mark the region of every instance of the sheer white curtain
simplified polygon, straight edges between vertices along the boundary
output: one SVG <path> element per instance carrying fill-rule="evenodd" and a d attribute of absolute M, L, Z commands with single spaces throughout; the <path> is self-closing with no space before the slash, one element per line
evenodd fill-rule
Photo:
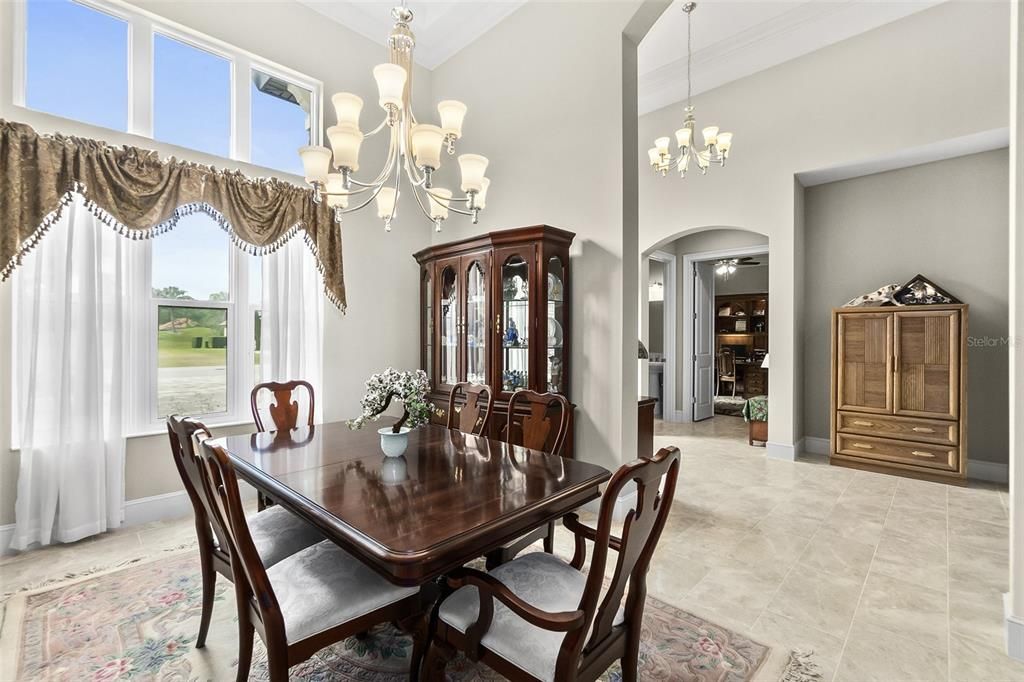
<path fill-rule="evenodd" d="M 124 499 L 124 462 L 128 385 L 123 359 L 130 341 L 131 290 L 132 268 L 139 267 L 141 242 L 124 238 L 90 214 L 78 197 L 14 275 L 16 309 L 15 376 L 19 406 L 20 465 L 16 505 L 16 526 L 11 546 L 21 550 L 35 543 L 71 542 L 120 525 Z"/>
<path fill-rule="evenodd" d="M 323 390 L 322 381 L 322 331 L 323 283 L 318 271 L 316 260 L 302 238 L 297 236 L 293 238 L 281 248 L 263 258 L 263 280 L 260 365 L 262 381 L 285 381 L 295 379 L 303 379 L 311 383 L 316 393 L 314 422 L 321 423 Z M 300 414 L 304 414 L 307 407 L 304 394 L 299 400 Z"/>

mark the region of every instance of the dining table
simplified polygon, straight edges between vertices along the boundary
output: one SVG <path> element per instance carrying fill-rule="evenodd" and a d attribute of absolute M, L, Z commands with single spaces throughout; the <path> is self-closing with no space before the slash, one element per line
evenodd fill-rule
<path fill-rule="evenodd" d="M 598 498 L 601 485 L 611 477 L 609 471 L 597 465 L 429 424 L 410 430 L 406 451 L 399 457 L 384 456 L 376 428 L 353 430 L 343 421 L 286 430 L 227 436 L 213 441 L 226 450 L 239 478 L 319 529 L 322 534 L 398 585 L 421 586 Z M 389 425 L 390 417 L 377 423 Z"/>

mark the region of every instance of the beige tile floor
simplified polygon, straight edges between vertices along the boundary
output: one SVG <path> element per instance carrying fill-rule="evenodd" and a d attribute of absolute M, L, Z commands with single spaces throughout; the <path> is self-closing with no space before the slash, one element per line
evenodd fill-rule
<path fill-rule="evenodd" d="M 682 475 L 669 525 L 652 566 L 648 589 L 653 596 L 746 634 L 773 648 L 757 679 L 776 682 L 792 649 L 812 650 L 826 680 L 855 682 L 1024 680 L 1024 665 L 1009 660 L 1002 651 L 1001 594 L 1007 589 L 1007 500 L 1004 492 L 989 488 L 957 488 L 831 467 L 818 461 L 784 462 L 765 459 L 764 449 L 747 447 L 744 424 L 739 418 L 717 417 L 707 422 L 686 425 L 658 424 L 657 446 L 676 445 L 683 451 Z M 190 518 L 119 530 L 94 539 L 0 559 L 0 591 L 5 592 L 75 572 L 173 548 L 194 538 Z M 559 549 L 571 554 L 568 533 L 559 531 Z"/>

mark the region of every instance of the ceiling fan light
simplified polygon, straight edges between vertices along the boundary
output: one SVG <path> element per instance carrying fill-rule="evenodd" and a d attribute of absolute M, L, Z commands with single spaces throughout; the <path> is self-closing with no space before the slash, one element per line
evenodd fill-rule
<path fill-rule="evenodd" d="M 363 99 L 352 93 L 346 93 L 336 93 L 332 98 L 332 103 L 335 110 L 338 125 L 351 125 L 359 128 L 359 120 L 363 104 Z"/>
<path fill-rule="evenodd" d="M 486 157 L 476 154 L 463 154 L 458 157 L 458 161 L 460 166 L 462 179 L 461 188 L 462 192 L 479 192 L 482 186 L 482 181 L 489 161 Z"/>
<path fill-rule="evenodd" d="M 331 158 L 331 150 L 322 146 L 302 146 L 298 151 L 303 164 L 305 180 L 309 183 L 325 183 L 327 179 Z"/>
<path fill-rule="evenodd" d="M 401 108 L 403 103 L 403 95 L 407 77 L 406 71 L 402 66 L 391 63 L 385 63 L 374 66 L 373 73 L 378 86 L 379 96 L 379 105 L 385 109 L 390 105 Z"/>
<path fill-rule="evenodd" d="M 418 124 L 413 127 L 411 139 L 413 152 L 417 165 L 421 167 L 428 167 L 435 170 L 440 167 L 441 150 L 444 140 L 444 133 L 440 127 L 429 124 Z"/>
<path fill-rule="evenodd" d="M 442 129 L 446 135 L 450 135 L 456 139 L 461 137 L 464 118 L 467 111 L 467 107 L 464 103 L 454 100 L 444 100 L 438 103 L 437 108 L 439 113 Z"/>

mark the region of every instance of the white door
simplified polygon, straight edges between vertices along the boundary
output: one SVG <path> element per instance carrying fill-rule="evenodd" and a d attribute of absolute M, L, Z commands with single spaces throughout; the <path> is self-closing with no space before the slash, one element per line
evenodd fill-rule
<path fill-rule="evenodd" d="M 715 357 L 714 352 L 714 262 L 695 262 L 693 277 L 694 284 L 693 355 L 694 398 L 692 420 L 698 421 L 714 417 L 714 407 Z"/>

